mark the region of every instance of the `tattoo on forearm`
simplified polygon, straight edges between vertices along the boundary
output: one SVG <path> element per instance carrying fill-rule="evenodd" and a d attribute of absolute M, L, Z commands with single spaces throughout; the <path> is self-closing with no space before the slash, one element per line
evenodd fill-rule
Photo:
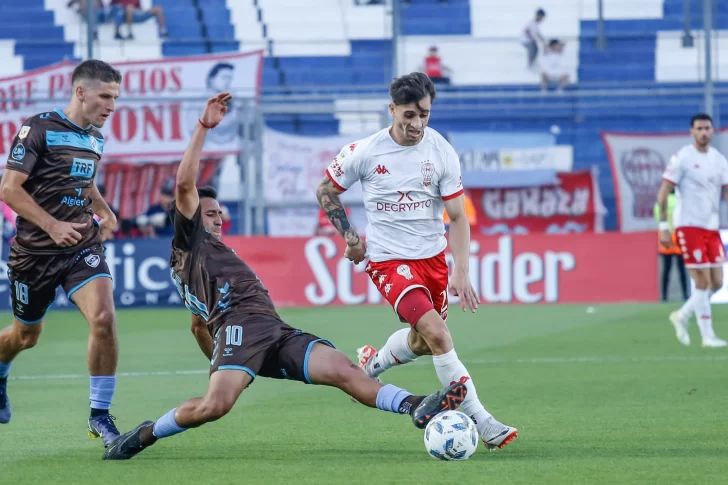
<path fill-rule="evenodd" d="M 342 235 L 349 246 L 354 246 L 359 243 L 360 239 L 356 231 L 351 225 L 337 193 L 335 193 L 333 185 L 328 178 L 319 185 L 317 192 L 317 198 L 326 215 L 340 234 Z"/>

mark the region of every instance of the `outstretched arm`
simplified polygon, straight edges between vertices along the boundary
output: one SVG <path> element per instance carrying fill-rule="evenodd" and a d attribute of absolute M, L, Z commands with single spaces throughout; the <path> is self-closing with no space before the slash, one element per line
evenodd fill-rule
<path fill-rule="evenodd" d="M 194 130 L 191 139 L 178 168 L 176 179 L 176 208 L 187 220 L 193 217 L 199 205 L 199 198 L 197 193 L 196 182 L 199 169 L 201 155 L 206 136 L 208 130 L 217 126 L 227 112 L 227 104 L 233 97 L 228 93 L 221 93 L 208 100 L 205 110 Z"/>
<path fill-rule="evenodd" d="M 321 207 L 330 221 L 345 240 L 348 246 L 356 246 L 360 241 L 360 237 L 354 228 L 350 223 L 343 205 L 339 197 L 344 192 L 335 186 L 328 176 L 322 180 L 317 189 L 317 198 Z"/>

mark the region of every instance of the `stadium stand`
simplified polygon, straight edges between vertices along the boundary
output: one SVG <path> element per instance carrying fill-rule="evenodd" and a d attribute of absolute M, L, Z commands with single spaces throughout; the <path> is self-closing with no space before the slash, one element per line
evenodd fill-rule
<path fill-rule="evenodd" d="M 703 37 L 696 34 L 694 48 L 682 47 L 683 0 L 609 0 L 604 3 L 606 50 L 597 49 L 597 0 L 451 0 L 443 5 L 437 0 L 413 0 L 402 9 L 398 72 L 412 71 L 419 66 L 429 46 L 436 44 L 445 63 L 453 70 L 452 81 L 433 116 L 432 126 L 446 133 L 450 131 L 544 131 L 559 126 L 558 143 L 574 145 L 575 169 L 600 165 L 602 194 L 609 210 L 607 228 L 615 227 L 613 186 L 607 160 L 599 134 L 601 130 L 669 132 L 685 129 L 685 118 L 701 107 L 702 94 L 671 96 L 668 103 L 659 89 L 694 86 L 703 79 Z M 264 94 L 374 93 L 380 98 L 363 102 L 341 94 L 320 113 L 279 113 L 266 116 L 268 125 L 280 131 L 316 135 L 365 132 L 378 127 L 386 104 L 386 85 L 393 76 L 390 7 L 352 0 L 142 0 L 143 7 L 164 6 L 170 37 L 160 40 L 154 20 L 134 26 L 135 41 L 113 41 L 113 25 L 105 23 L 98 27 L 97 56 L 110 62 L 242 50 L 264 49 L 266 53 L 263 77 Z M 21 5 L 0 5 L 0 53 L 5 61 L 0 68 L 0 75 L 8 76 L 66 59 L 80 59 L 86 51 L 86 31 L 81 16 L 67 7 L 67 0 L 24 0 Z M 548 12 L 542 28 L 546 38 L 557 37 L 565 41 L 564 65 L 572 83 L 564 96 L 541 96 L 538 87 L 538 73 L 526 68 L 526 52 L 519 40 L 522 29 L 538 7 Z M 720 87 L 728 74 L 728 3 L 716 1 L 714 75 Z M 691 23 L 695 29 L 703 26 L 702 2 L 692 2 Z M 622 91 L 626 88 L 640 89 L 639 99 Z M 40 40 L 29 26 L 44 30 Z M 718 104 L 728 101 L 719 93 Z M 313 13 L 314 20 L 300 21 Z"/>

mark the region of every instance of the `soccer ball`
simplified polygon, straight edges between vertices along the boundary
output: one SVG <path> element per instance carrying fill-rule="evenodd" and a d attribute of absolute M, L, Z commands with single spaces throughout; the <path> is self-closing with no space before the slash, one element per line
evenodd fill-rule
<path fill-rule="evenodd" d="M 478 447 L 478 432 L 474 421 L 463 413 L 458 411 L 448 410 L 437 415 L 430 421 L 425 430 L 424 441 L 426 449 L 431 457 L 442 460 L 466 460 L 472 456 Z"/>

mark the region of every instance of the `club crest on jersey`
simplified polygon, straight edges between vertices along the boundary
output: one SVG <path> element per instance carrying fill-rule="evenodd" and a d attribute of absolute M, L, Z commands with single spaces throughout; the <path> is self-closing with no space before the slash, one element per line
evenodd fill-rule
<path fill-rule="evenodd" d="M 94 136 L 90 136 L 90 143 L 92 148 L 94 152 L 99 153 L 98 144 L 98 143 L 95 137 Z"/>
<path fill-rule="evenodd" d="M 22 126 L 21 129 L 18 134 L 18 138 L 21 139 L 21 140 L 26 138 L 31 128 L 30 126 Z"/>
<path fill-rule="evenodd" d="M 421 172 L 423 176 L 423 180 L 422 185 L 425 187 L 432 185 L 433 179 L 435 172 L 435 167 L 433 163 L 427 160 L 423 162 L 422 161 Z"/>
<path fill-rule="evenodd" d="M 413 275 L 412 274 L 409 266 L 402 264 L 404 265 L 400 265 L 397 269 L 397 273 L 402 276 L 407 280 L 411 280 L 413 279 Z"/>
<path fill-rule="evenodd" d="M 86 256 L 84 259 L 88 266 L 92 268 L 96 268 L 100 263 L 101 259 L 99 255 L 93 254 Z"/>

